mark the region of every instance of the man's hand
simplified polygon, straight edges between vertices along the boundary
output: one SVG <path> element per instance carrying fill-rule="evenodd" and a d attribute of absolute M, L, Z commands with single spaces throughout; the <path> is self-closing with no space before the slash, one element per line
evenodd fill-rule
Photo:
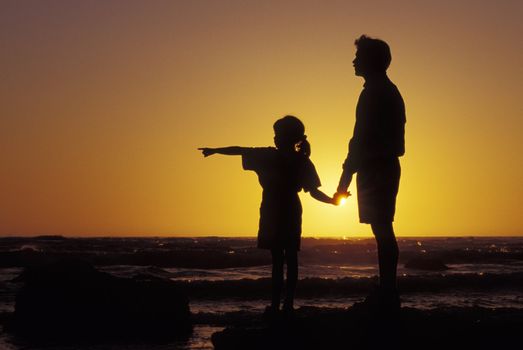
<path fill-rule="evenodd" d="M 205 156 L 203 157 L 207 157 L 216 153 L 214 149 L 212 148 L 198 148 L 198 150 L 201 150 L 203 155 Z"/>

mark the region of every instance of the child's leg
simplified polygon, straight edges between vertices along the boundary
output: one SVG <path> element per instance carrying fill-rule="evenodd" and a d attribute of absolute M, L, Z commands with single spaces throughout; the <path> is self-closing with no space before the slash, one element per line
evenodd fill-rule
<path fill-rule="evenodd" d="M 271 306 L 275 309 L 279 309 L 280 303 L 281 294 L 283 286 L 283 271 L 284 257 L 284 253 L 282 249 L 271 249 L 272 259 L 272 299 Z"/>
<path fill-rule="evenodd" d="M 297 283 L 298 275 L 298 265 L 297 250 L 293 249 L 285 249 L 285 258 L 287 266 L 286 294 L 284 305 L 284 309 L 293 309 L 294 297 Z"/>

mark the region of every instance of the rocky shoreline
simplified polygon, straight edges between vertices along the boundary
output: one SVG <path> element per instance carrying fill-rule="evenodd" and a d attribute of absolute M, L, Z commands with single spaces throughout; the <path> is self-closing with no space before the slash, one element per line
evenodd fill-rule
<path fill-rule="evenodd" d="M 235 320 L 236 325 L 227 327 L 222 331 L 213 334 L 212 341 L 216 350 L 257 349 L 370 349 L 430 349 L 443 348 L 480 349 L 507 348 L 520 342 L 520 333 L 523 328 L 523 309 L 449 308 L 422 310 L 410 308 L 403 308 L 394 316 L 375 315 L 357 304 L 347 309 L 299 308 L 292 319 L 281 319 L 270 323 L 261 316 L 251 317 L 236 315 Z"/>
<path fill-rule="evenodd" d="M 0 313 L 0 326 L 24 345 L 72 345 L 81 348 L 86 344 L 143 343 L 155 343 L 182 344 L 188 340 L 194 326 L 225 327 L 212 335 L 212 343 L 216 350 L 231 349 L 339 349 L 343 348 L 364 349 L 390 348 L 395 349 L 429 349 L 444 348 L 479 349 L 508 348 L 520 342 L 520 333 L 523 328 L 523 308 L 449 307 L 423 310 L 405 307 L 393 315 L 379 315 L 357 303 L 349 308 L 301 307 L 290 317 L 265 317 L 262 312 L 252 311 L 191 313 L 188 300 L 210 292 L 215 298 L 237 296 L 230 291 L 238 289 L 239 295 L 258 295 L 268 281 L 249 282 L 253 286 L 240 288 L 246 281 L 213 282 L 182 284 L 149 275 L 138 275 L 132 278 L 116 277 L 96 269 L 90 264 L 80 260 L 63 260 L 50 264 L 27 269 L 12 282 L 20 285 L 16 294 L 15 312 Z M 316 282 L 309 288 L 316 293 L 332 293 L 332 282 L 324 288 Z M 419 287 L 405 288 L 414 290 L 438 287 L 419 278 Z M 347 289 L 347 281 L 342 280 L 335 283 L 340 291 Z M 307 280 L 301 282 L 304 293 L 309 289 Z M 498 281 L 492 287 L 504 285 Z M 486 288 L 487 280 L 479 286 Z"/>

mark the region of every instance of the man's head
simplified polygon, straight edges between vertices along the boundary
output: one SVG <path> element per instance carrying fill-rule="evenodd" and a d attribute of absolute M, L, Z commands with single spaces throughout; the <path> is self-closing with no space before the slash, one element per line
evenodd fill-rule
<path fill-rule="evenodd" d="M 365 35 L 363 35 L 354 41 L 357 48 L 356 56 L 353 62 L 356 75 L 365 77 L 370 75 L 379 74 L 384 74 L 389 66 L 391 61 L 391 53 L 388 44 L 382 40 L 371 38 Z"/>

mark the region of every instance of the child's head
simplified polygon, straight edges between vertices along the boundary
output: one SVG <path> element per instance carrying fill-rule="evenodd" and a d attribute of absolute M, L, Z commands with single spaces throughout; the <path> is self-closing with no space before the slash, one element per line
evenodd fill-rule
<path fill-rule="evenodd" d="M 275 144 L 278 149 L 292 149 L 306 156 L 310 156 L 310 145 L 306 139 L 304 124 L 297 118 L 294 116 L 288 115 L 276 121 L 273 126 L 275 134 L 274 140 Z"/>

